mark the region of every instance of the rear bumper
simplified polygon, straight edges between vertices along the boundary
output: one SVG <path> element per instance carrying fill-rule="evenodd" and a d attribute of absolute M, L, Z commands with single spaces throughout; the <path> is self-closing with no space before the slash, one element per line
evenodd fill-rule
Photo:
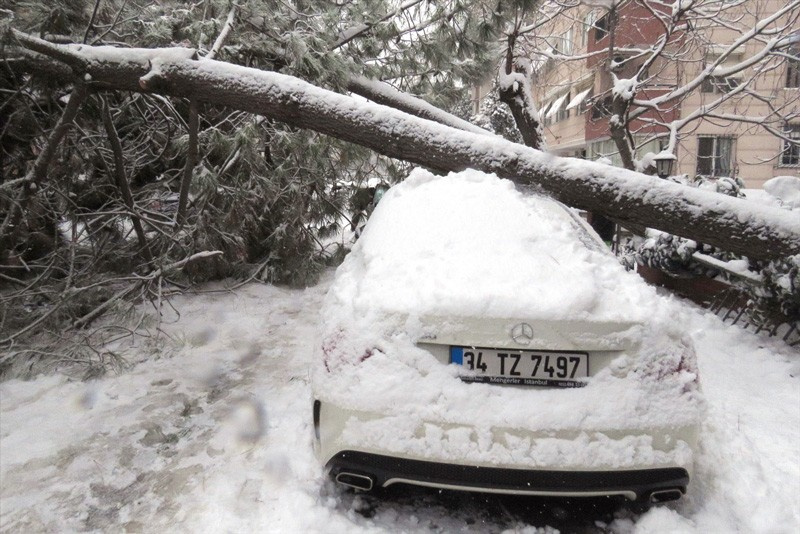
<path fill-rule="evenodd" d="M 686 492 L 690 477 L 688 471 L 680 467 L 627 470 L 601 471 L 573 471 L 531 470 L 451 464 L 395 457 L 357 451 L 346 450 L 338 453 L 328 461 L 327 466 L 332 477 L 343 484 L 366 490 L 402 484 L 467 491 L 527 495 L 583 497 L 619 495 L 632 500 L 658 501 L 676 499 Z"/>
<path fill-rule="evenodd" d="M 606 473 L 668 472 L 672 468 L 692 476 L 693 452 L 697 439 L 697 428 L 693 426 L 628 430 L 585 431 L 577 429 L 558 431 L 542 430 L 536 431 L 499 427 L 483 428 L 345 409 L 331 403 L 316 401 L 314 405 L 315 451 L 321 463 L 332 467 L 342 462 L 342 453 L 368 453 L 373 458 L 405 459 L 419 461 L 423 465 L 474 466 L 478 469 L 498 469 L 502 472 Z"/>

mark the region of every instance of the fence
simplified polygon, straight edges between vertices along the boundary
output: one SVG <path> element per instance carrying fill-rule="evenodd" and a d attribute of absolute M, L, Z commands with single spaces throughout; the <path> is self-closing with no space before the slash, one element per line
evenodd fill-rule
<path fill-rule="evenodd" d="M 781 338 L 792 347 L 800 347 L 800 322 L 779 320 L 769 316 L 757 309 L 744 290 L 732 285 L 713 279 L 701 277 L 688 277 L 680 278 L 671 276 L 657 269 L 639 264 L 636 269 L 644 279 L 653 284 L 659 285 L 710 310 L 726 322 L 758 333 Z M 694 253 L 694 259 L 716 269 L 724 271 L 732 278 L 737 278 L 745 284 L 756 285 L 760 283 L 760 278 L 752 273 L 729 269 L 723 262 L 699 253 Z"/>

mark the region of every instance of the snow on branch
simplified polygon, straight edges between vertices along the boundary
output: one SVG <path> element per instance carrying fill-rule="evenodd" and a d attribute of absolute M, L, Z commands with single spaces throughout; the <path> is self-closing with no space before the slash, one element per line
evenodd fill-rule
<path fill-rule="evenodd" d="M 229 33 L 233 27 L 237 8 L 235 4 L 230 10 L 222 29 L 209 52 L 205 57 L 208 59 L 214 59 L 222 47 Z"/>
<path fill-rule="evenodd" d="M 525 144 L 531 147 L 544 150 L 545 145 L 545 137 L 538 110 L 533 101 L 528 75 L 518 72 L 507 73 L 505 68 L 501 67 L 498 76 L 498 91 L 500 100 L 508 105 L 516 124 Z"/>
<path fill-rule="evenodd" d="M 396 89 L 386 83 L 360 76 L 348 80 L 347 89 L 356 94 L 378 103 L 392 107 L 410 114 L 466 131 L 487 135 L 495 135 L 490 132 L 430 104 L 422 99 Z"/>
<path fill-rule="evenodd" d="M 646 108 L 652 108 L 685 96 L 699 88 L 704 81 L 710 76 L 728 76 L 740 72 L 757 64 L 780 48 L 786 46 L 786 36 L 779 35 L 767 41 L 762 47 L 749 57 L 729 67 L 721 67 L 729 58 L 745 48 L 746 43 L 755 42 L 757 37 L 779 32 L 766 30 L 770 25 L 779 21 L 788 14 L 795 12 L 800 8 L 800 0 L 793 0 L 760 21 L 752 28 L 744 32 L 732 43 L 724 47 L 708 65 L 694 78 L 673 90 L 647 100 L 634 100 L 634 104 Z M 644 113 L 645 109 L 641 109 L 631 114 L 631 118 Z"/>

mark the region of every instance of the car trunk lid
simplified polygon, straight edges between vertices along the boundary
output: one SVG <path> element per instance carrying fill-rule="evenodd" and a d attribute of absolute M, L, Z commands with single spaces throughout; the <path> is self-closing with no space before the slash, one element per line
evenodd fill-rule
<path fill-rule="evenodd" d="M 634 348 L 639 344 L 641 326 L 638 322 L 575 320 L 551 320 L 516 318 L 460 318 L 426 317 L 421 322 L 423 326 L 418 342 L 426 344 L 504 348 L 525 350 L 574 351 L 624 351 Z"/>

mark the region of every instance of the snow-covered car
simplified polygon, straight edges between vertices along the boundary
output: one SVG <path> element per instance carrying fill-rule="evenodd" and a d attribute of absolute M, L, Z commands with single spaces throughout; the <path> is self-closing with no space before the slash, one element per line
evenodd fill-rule
<path fill-rule="evenodd" d="M 389 190 L 375 210 L 358 242 L 338 270 L 323 307 L 319 342 L 311 375 L 314 398 L 313 416 L 316 454 L 337 482 L 363 491 L 402 484 L 471 491 L 552 496 L 624 496 L 638 506 L 680 498 L 688 489 L 703 402 L 699 391 L 694 349 L 672 311 L 674 304 L 623 268 L 587 224 L 570 208 L 537 193 L 517 191 L 512 182 L 471 170 L 440 177 L 417 168 L 407 180 Z"/>

